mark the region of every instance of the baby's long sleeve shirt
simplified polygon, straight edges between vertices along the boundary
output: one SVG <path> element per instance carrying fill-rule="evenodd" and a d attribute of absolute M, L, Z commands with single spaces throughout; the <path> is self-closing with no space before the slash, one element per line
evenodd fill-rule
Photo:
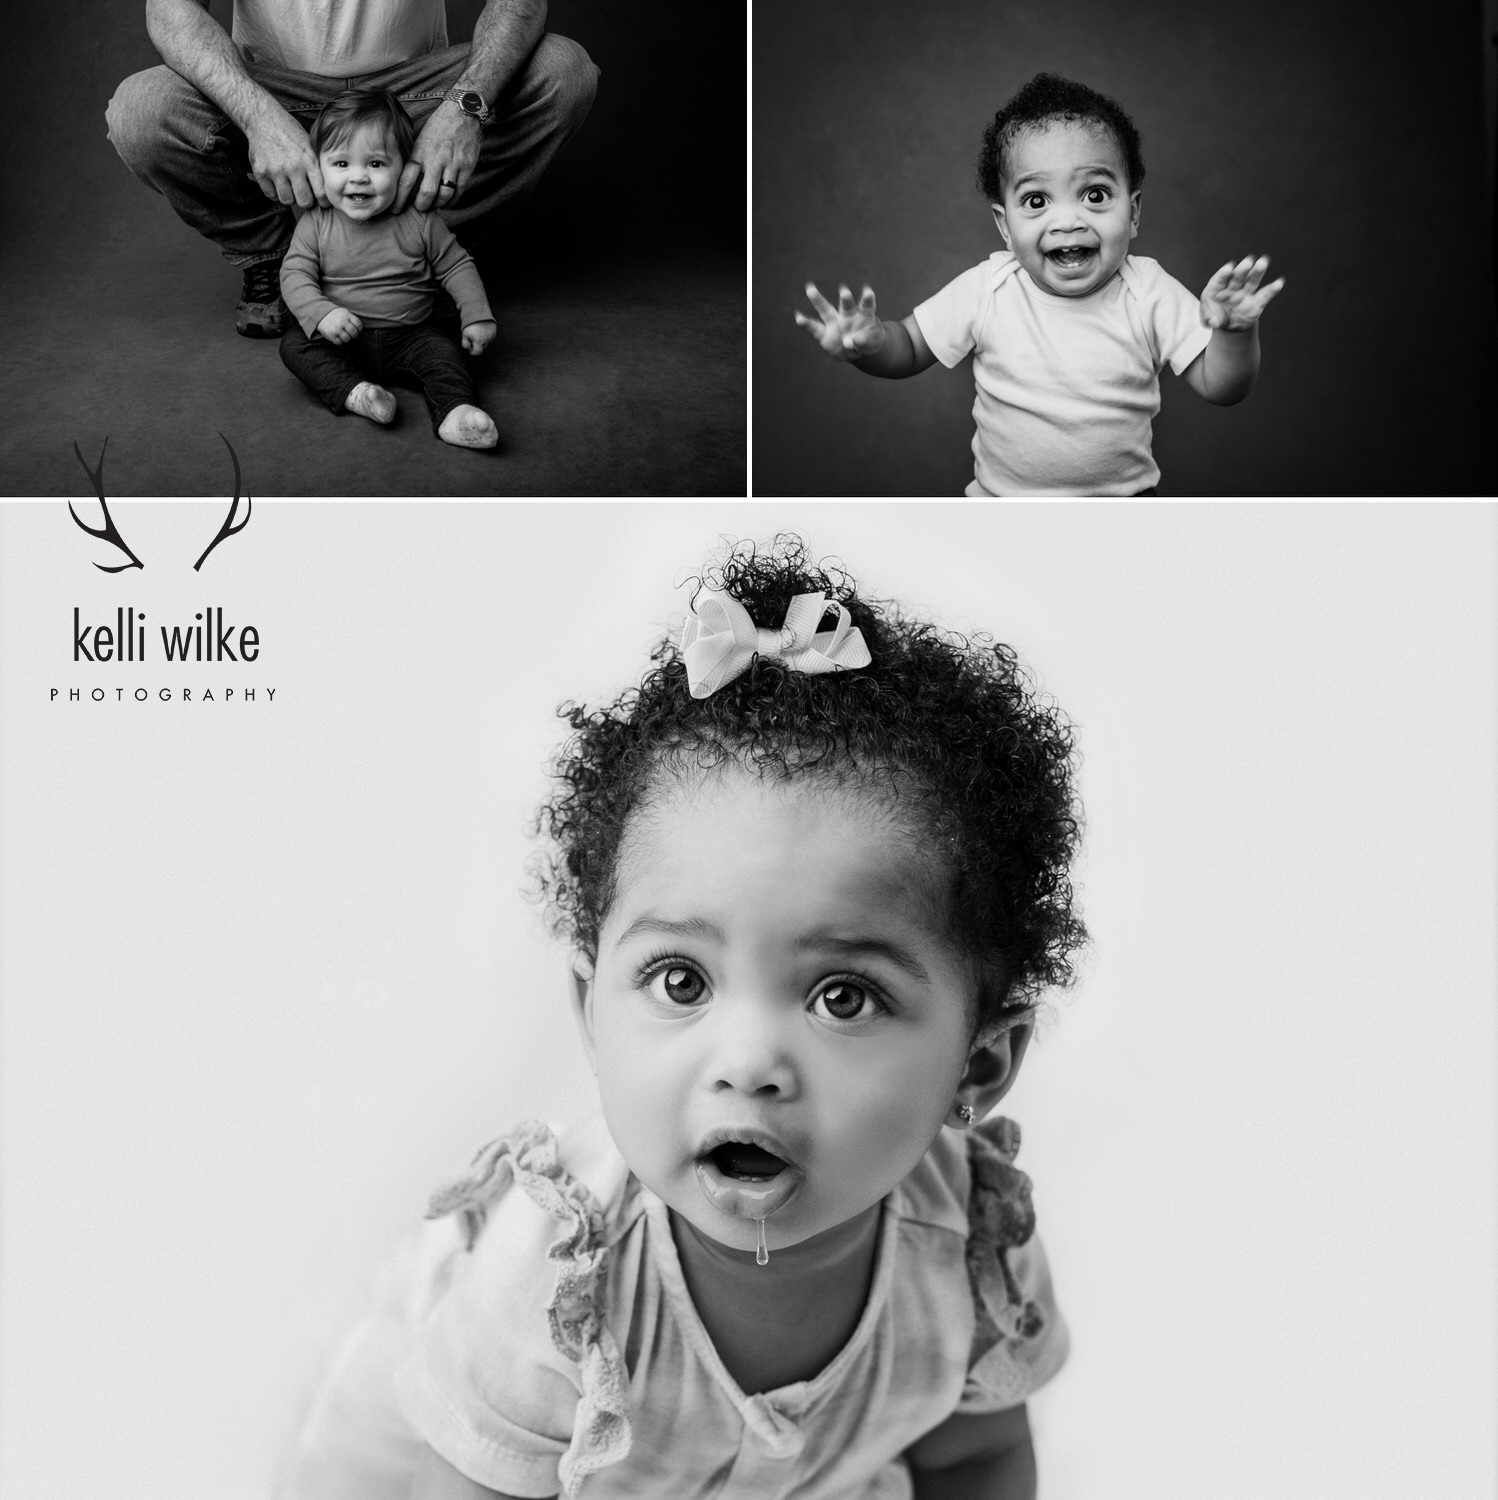
<path fill-rule="evenodd" d="M 282 265 L 281 283 L 284 300 L 308 337 L 313 337 L 321 320 L 338 306 L 355 313 L 367 328 L 416 326 L 431 319 L 439 284 L 447 290 L 457 304 L 462 326 L 493 318 L 475 263 L 437 214 L 413 208 L 367 221 L 354 221 L 333 209 L 313 209 L 301 217 Z"/>

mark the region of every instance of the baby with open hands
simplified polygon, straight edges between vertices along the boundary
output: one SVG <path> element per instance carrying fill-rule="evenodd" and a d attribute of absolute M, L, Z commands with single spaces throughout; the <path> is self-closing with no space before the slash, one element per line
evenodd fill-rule
<path fill-rule="evenodd" d="M 895 328 L 903 331 L 920 361 L 910 373 L 917 373 L 935 361 L 912 315 L 892 325 L 878 318 L 874 290 L 865 284 L 857 302 L 848 286 L 840 286 L 838 304 L 831 304 L 813 283 L 806 284 L 806 295 L 818 314 L 815 319 L 796 311 L 795 322 L 807 329 L 826 353 L 848 361 L 864 360 L 879 353 Z M 1213 276 L 1201 295 L 1201 317 L 1206 327 L 1244 333 L 1254 328 L 1265 307 L 1284 285 L 1283 278 L 1261 286 L 1269 264 L 1268 255 L 1224 264 Z"/>
<path fill-rule="evenodd" d="M 1079 837 L 1070 726 L 1004 645 L 953 635 L 867 598 L 788 536 L 764 551 L 738 544 L 700 582 L 681 632 L 658 643 L 643 679 L 600 708 L 566 704 L 567 739 L 539 823 L 550 844 L 542 877 L 555 925 L 573 947 L 571 1001 L 602 1111 L 558 1132 L 534 1122 L 497 1139 L 432 1204 L 427 1228 L 381 1276 L 379 1302 L 339 1351 L 289 1461 L 279 1500 L 493 1500 L 495 1496 L 671 1497 L 675 1500 L 1034 1500 L 1036 1471 L 1025 1401 L 1060 1368 L 1068 1350 L 1012 1121 L 984 1118 L 1015 1082 L 1043 990 L 1071 980 L 1071 956 L 1085 937 L 1066 874 Z"/>
<path fill-rule="evenodd" d="M 1152 493 L 1160 475 L 1150 450 L 1150 422 L 1159 406 L 1158 371 L 1165 362 L 1205 399 L 1222 406 L 1243 400 L 1255 384 L 1260 360 L 1258 321 L 1285 282 L 1266 282 L 1267 255 L 1224 264 L 1196 299 L 1152 260 L 1127 254 L 1138 229 L 1144 169 L 1137 130 L 1117 103 L 1068 80 L 1041 73 L 998 112 L 985 133 L 979 178 L 1006 246 L 896 322 L 879 318 L 873 289 L 841 287 L 834 305 L 810 282 L 805 289 L 815 316 L 796 311 L 795 319 L 827 354 L 874 375 L 900 379 L 975 354 L 975 474 L 968 495 Z"/>

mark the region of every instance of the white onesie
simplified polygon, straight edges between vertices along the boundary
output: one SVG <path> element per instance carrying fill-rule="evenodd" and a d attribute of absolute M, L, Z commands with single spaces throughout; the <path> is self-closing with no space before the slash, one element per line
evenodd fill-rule
<path fill-rule="evenodd" d="M 1157 484 L 1160 472 L 1151 454 L 1151 421 L 1160 404 L 1158 372 L 1166 362 L 1179 375 L 1205 348 L 1212 333 L 1201 321 L 1198 299 L 1150 258 L 1130 256 L 1104 286 L 1084 297 L 1058 297 L 1039 288 L 1011 251 L 998 251 L 916 307 L 913 314 L 933 354 L 948 368 L 975 352 L 975 476 L 967 495 L 1131 495 Z"/>

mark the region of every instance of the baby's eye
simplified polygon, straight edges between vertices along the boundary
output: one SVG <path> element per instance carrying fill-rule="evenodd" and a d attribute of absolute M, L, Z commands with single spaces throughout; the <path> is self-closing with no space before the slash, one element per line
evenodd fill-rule
<path fill-rule="evenodd" d="M 836 1021 L 866 1020 L 883 1008 L 871 990 L 863 985 L 849 980 L 834 980 L 823 987 L 813 998 L 812 1009 Z"/>
<path fill-rule="evenodd" d="M 1045 195 L 1038 193 L 1031 193 L 1021 196 L 1021 206 L 1032 211 L 1037 211 L 1045 206 Z"/>
<path fill-rule="evenodd" d="M 1084 197 L 1089 204 L 1096 205 L 1107 202 L 1112 196 L 1108 189 L 1101 187 L 1093 187 L 1085 190 Z"/>
<path fill-rule="evenodd" d="M 648 980 L 648 990 L 652 997 L 667 1004 L 686 1007 L 698 1005 L 706 998 L 708 991 L 707 983 L 703 976 L 694 969 L 682 964 L 668 964 L 658 969 Z"/>

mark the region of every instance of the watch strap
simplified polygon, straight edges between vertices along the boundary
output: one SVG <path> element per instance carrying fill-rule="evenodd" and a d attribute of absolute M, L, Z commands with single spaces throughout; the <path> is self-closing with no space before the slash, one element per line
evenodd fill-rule
<path fill-rule="evenodd" d="M 454 88 L 447 91 L 442 97 L 444 101 L 456 103 L 463 112 L 481 121 L 488 121 L 491 111 L 482 94 L 475 90 L 463 90 Z M 472 101 L 477 101 L 477 108 L 473 107 Z"/>

